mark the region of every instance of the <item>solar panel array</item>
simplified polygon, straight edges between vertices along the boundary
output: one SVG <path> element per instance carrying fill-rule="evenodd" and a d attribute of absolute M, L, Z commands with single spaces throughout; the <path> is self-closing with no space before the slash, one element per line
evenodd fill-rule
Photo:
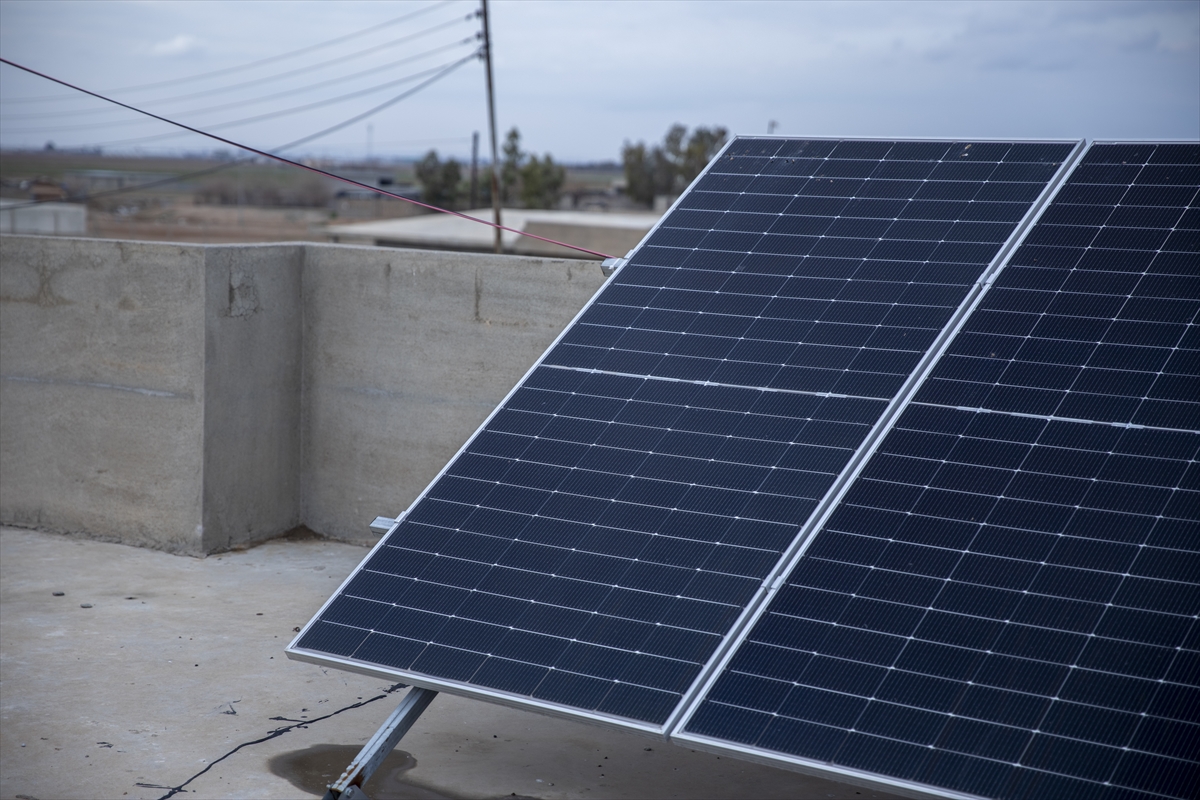
<path fill-rule="evenodd" d="M 686 731 L 798 758 L 991 797 L 1189 797 L 1200 787 L 1200 464 L 1200 331 L 1196 326 L 1200 305 L 1200 148 L 1194 145 L 1094 145 L 1019 248 L 707 694 Z"/>
<path fill-rule="evenodd" d="M 750 140 L 729 147 L 430 489 L 300 640 L 299 648 L 655 725 L 664 723 L 796 534 L 967 293 L 1073 147 L 1068 144 Z"/>
<path fill-rule="evenodd" d="M 667 733 L 703 746 L 886 783 L 1006 797 L 1130 792 L 1183 797 L 1196 772 L 1198 590 L 1197 423 L 1197 146 L 1094 145 L 1017 249 L 1013 249 L 1080 143 L 738 139 L 726 148 L 289 648 L 289 655 L 463 693 Z"/>

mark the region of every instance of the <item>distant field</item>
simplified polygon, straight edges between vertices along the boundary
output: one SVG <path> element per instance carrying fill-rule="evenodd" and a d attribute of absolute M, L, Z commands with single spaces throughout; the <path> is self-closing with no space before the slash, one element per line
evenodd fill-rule
<path fill-rule="evenodd" d="M 264 208 L 182 204 L 148 208 L 125 213 L 89 211 L 88 234 L 95 237 L 155 241 L 214 243 L 292 241 L 327 241 L 322 226 L 330 220 L 330 212 L 323 209 L 289 208 Z"/>
<path fill-rule="evenodd" d="M 284 192 L 315 180 L 322 181 L 331 193 L 337 182 L 317 177 L 310 172 L 279 164 L 241 164 L 215 159 L 137 158 L 79 153 L 0 151 L 0 174 L 3 178 L 4 195 L 10 197 L 22 196 L 19 184 L 23 181 L 42 178 L 57 183 L 66 183 L 73 193 L 90 194 L 105 189 L 95 172 L 136 174 L 139 184 L 171 177 L 183 178 L 182 182 L 144 190 L 156 194 L 189 194 L 225 182 L 241 180 L 244 187 L 269 188 Z M 411 164 L 374 167 L 369 171 L 391 176 L 396 183 L 409 183 L 412 178 Z M 357 172 L 362 170 L 355 165 L 342 165 Z M 187 178 L 194 173 L 208 173 Z M 137 194 L 136 190 L 124 194 Z"/>
<path fill-rule="evenodd" d="M 83 170 L 103 170 L 116 172 L 155 173 L 165 177 L 188 174 L 221 166 L 230 162 L 211 158 L 178 158 L 111 156 L 70 151 L 0 151 L 0 171 L 5 189 L 11 189 L 22 181 L 43 177 L 56 182 L 60 182 Z M 619 164 L 596 165 L 567 165 L 566 190 L 605 189 L 624 174 Z M 372 165 L 348 162 L 316 164 L 336 174 L 358 174 L 377 173 L 389 176 L 398 184 L 415 183 L 414 166 L 412 161 Z M 245 164 L 229 170 L 240 172 L 246 181 L 264 181 L 287 187 L 310 177 L 309 173 L 282 164 Z"/>
<path fill-rule="evenodd" d="M 236 164 L 214 158 L 142 158 L 62 151 L 0 151 L 0 197 L 28 200 L 30 191 L 21 187 L 24 182 L 39 180 L 66 186 L 73 198 L 89 197 L 89 236 L 157 241 L 215 242 L 324 241 L 323 225 L 332 221 L 349 221 L 406 216 L 425 211 L 399 200 L 336 197 L 346 184 L 290 166 L 278 164 Z M 315 163 L 330 172 L 372 184 L 386 176 L 396 187 L 414 183 L 413 163 Z M 563 192 L 606 192 L 623 174 L 618 164 L 568 166 Z M 157 186 L 146 185 L 177 176 L 180 180 Z"/>

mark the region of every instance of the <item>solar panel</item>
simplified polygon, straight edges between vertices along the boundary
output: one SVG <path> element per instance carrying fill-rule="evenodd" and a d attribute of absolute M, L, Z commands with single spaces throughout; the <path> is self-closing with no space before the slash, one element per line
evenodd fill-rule
<path fill-rule="evenodd" d="M 1200 144 L 1093 144 L 952 342 L 696 705 L 677 739 L 883 783 L 993 797 L 1195 798 L 1200 782 L 1200 383 Z"/>
<path fill-rule="evenodd" d="M 404 679 L 419 685 L 663 732 L 684 698 L 834 485 L 950 324 L 1080 143 L 1072 142 L 960 142 L 738 138 L 722 152 L 288 649 L 291 656 Z"/>

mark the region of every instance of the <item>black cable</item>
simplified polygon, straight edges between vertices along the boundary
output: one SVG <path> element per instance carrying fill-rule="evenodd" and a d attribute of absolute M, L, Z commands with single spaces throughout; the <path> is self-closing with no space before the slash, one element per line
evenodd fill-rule
<path fill-rule="evenodd" d="M 213 768 L 216 764 L 230 757 L 243 748 L 271 740 L 298 728 L 305 728 L 313 723 L 325 720 L 347 711 L 359 708 L 385 698 L 408 685 L 402 683 L 398 683 L 384 690 L 382 694 L 350 705 L 326 715 L 309 720 L 295 722 L 291 725 L 277 728 L 265 736 L 258 739 L 241 743 L 210 763 L 204 768 L 179 785 L 172 787 L 160 786 L 140 783 L 135 785 L 147 788 L 164 788 L 170 790 L 158 800 L 168 800 L 177 794 L 187 791 L 185 787 Z M 276 721 L 291 721 L 281 717 L 272 717 Z"/>
<path fill-rule="evenodd" d="M 361 71 L 273 94 L 206 109 L 189 111 L 185 113 L 207 113 L 243 104 L 260 102 L 278 97 L 305 91 L 383 71 L 390 68 L 473 42 L 479 38 L 479 33 L 461 40 L 378 66 Z M 4 114 L 5 121 L 13 120 L 42 119 L 53 117 L 75 117 L 103 113 L 118 113 L 120 109 L 106 108 L 72 111 L 52 112 L 41 114 Z M 146 101 L 146 105 L 169 103 L 197 97 L 202 95 L 221 94 L 252 84 L 273 80 L 281 75 L 213 89 L 178 97 L 150 101 Z M 284 75 L 310 70 L 316 67 L 306 67 Z M 113 123 L 96 123 L 92 128 Z M 63 130 L 61 129 L 40 129 L 36 130 Z M 25 128 L 25 132 L 36 132 Z"/>
<path fill-rule="evenodd" d="M 111 93 L 135 91 L 188 82 L 247 69 L 282 60 L 306 53 L 348 40 L 411 19 L 448 4 L 455 0 L 442 0 L 442 1 L 416 11 L 349 34 L 292 51 L 234 67 L 223 68 L 215 71 L 180 78 L 133 86 L 106 90 Z M 44 96 L 40 97 L 12 98 L 6 102 L 29 102 L 66 99 L 71 96 Z"/>
<path fill-rule="evenodd" d="M 275 115 L 283 115 L 371 93 L 419 78 L 446 65 L 435 67 L 335 98 L 306 105 L 230 122 L 220 123 L 211 127 L 220 128 L 268 118 Z M 305 92 L 322 86 L 347 80 L 359 75 L 349 75 L 307 86 L 295 88 L 272 94 L 201 109 L 194 109 L 183 112 L 187 115 L 201 115 L 260 103 L 280 97 Z M 37 134 L 91 129 L 134 124 L 141 124 L 144 120 L 125 120 L 66 126 L 7 129 L 5 135 L 32 133 Z M 430 54 L 474 42 L 474 36 L 461 41 L 392 63 L 388 66 L 421 59 Z M 365 72 L 379 71 L 384 68 L 380 67 Z M 474 52 L 467 59 L 474 57 Z"/>

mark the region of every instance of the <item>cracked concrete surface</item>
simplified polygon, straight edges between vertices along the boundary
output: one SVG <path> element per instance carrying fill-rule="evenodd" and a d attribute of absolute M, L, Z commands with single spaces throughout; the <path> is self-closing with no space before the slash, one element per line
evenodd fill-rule
<path fill-rule="evenodd" d="M 319 796 L 320 772 L 362 746 L 403 696 L 384 681 L 287 660 L 282 648 L 366 554 L 365 548 L 318 539 L 276 540 L 252 549 L 199 559 L 21 529 L 0 528 L 0 798 L 159 798 L 187 782 L 179 798 L 291 798 Z M 889 795 L 768 767 L 692 751 L 659 740 L 442 694 L 437 697 L 386 764 L 371 795 L 377 800 L 393 798 L 869 798 Z M 280 733 L 212 763 L 241 744 L 262 739 Z"/>

